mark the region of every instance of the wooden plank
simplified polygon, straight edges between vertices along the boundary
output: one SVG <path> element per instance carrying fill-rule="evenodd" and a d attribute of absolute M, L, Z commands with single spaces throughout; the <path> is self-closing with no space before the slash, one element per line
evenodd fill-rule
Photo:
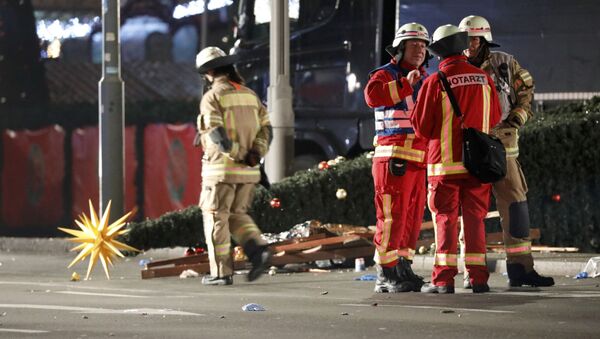
<path fill-rule="evenodd" d="M 272 245 L 271 248 L 275 253 L 280 252 L 284 252 L 288 253 L 297 252 L 313 248 L 317 246 L 334 245 L 339 245 L 340 247 L 345 243 L 343 242 L 355 241 L 359 239 L 365 239 L 361 237 L 356 235 L 346 235 L 348 236 L 327 237 L 327 238 L 304 242 L 294 244 L 282 245 Z"/>
<path fill-rule="evenodd" d="M 146 264 L 146 267 L 152 267 L 168 265 L 172 264 L 179 265 L 185 265 L 201 263 L 208 262 L 208 254 L 204 253 L 203 254 L 186 256 L 176 258 L 161 260 L 153 261 Z"/>
<path fill-rule="evenodd" d="M 208 254 L 204 253 L 203 254 L 186 256 L 162 260 L 153 261 L 147 264 L 146 267 L 154 267 L 167 265 L 171 264 L 180 265 L 188 265 L 208 262 Z M 307 237 L 297 238 L 275 243 L 276 246 L 295 244 L 327 238 L 325 233 L 318 233 Z"/>
<path fill-rule="evenodd" d="M 288 254 L 288 253 L 281 256 L 274 256 L 271 260 L 271 265 L 282 266 L 286 264 L 310 262 L 318 260 L 337 259 L 351 259 L 355 258 L 373 256 L 375 247 L 372 245 L 367 246 L 348 248 L 344 248 L 328 250 L 322 250 L 310 253 L 298 252 Z"/>
<path fill-rule="evenodd" d="M 190 269 L 200 274 L 206 273 L 210 271 L 210 267 L 209 263 L 199 263 L 195 264 L 184 264 L 165 267 L 160 267 L 148 268 L 141 271 L 142 279 L 146 279 L 162 277 L 174 276 L 178 276 L 184 271 Z"/>
<path fill-rule="evenodd" d="M 335 259 L 349 259 L 372 256 L 374 253 L 374 246 L 370 243 L 366 246 L 334 249 L 328 250 L 320 250 L 310 253 L 299 252 L 272 257 L 270 265 L 281 266 L 286 264 L 310 262 L 318 260 Z M 142 279 L 148 279 L 162 277 L 177 276 L 187 269 L 193 270 L 200 274 L 209 273 L 210 269 L 209 263 L 197 263 L 195 264 L 182 264 L 163 267 L 150 267 L 141 271 Z M 234 270 L 243 269 L 247 267 L 247 262 L 244 261 L 240 262 L 234 262 Z"/>

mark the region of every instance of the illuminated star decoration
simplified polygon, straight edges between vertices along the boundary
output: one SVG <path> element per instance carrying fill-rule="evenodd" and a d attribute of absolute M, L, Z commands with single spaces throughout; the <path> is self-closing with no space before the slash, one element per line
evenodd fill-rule
<path fill-rule="evenodd" d="M 91 200 L 89 201 L 90 215 L 89 219 L 83 212 L 79 217 L 79 220 L 75 220 L 81 231 L 58 227 L 58 229 L 75 237 L 68 239 L 69 242 L 82 243 L 70 250 L 72 251 L 82 250 L 73 261 L 68 265 L 68 268 L 72 267 L 76 262 L 85 260 L 86 256 L 90 256 L 89 264 L 87 270 L 86 281 L 89 277 L 99 258 L 101 262 L 108 280 L 110 278 L 107 264 L 113 265 L 113 258 L 117 256 L 124 258 L 124 255 L 118 250 L 127 250 L 140 252 L 139 250 L 113 239 L 127 233 L 130 229 L 120 229 L 126 225 L 126 220 L 135 210 L 131 211 L 116 221 L 109 225 L 111 201 L 108 202 L 105 212 L 99 218 L 96 214 Z"/>

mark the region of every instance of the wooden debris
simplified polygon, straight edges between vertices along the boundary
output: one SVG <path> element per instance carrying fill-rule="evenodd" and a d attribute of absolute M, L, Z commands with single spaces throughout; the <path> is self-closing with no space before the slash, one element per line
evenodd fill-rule
<path fill-rule="evenodd" d="M 372 257 L 375 250 L 372 240 L 374 235 L 374 226 L 364 227 L 341 224 L 328 224 L 322 225 L 317 221 L 310 221 L 310 236 L 285 240 L 271 244 L 270 247 L 274 254 L 271 260 L 271 266 L 283 266 L 287 264 L 304 263 L 325 260 L 339 259 L 344 260 L 365 257 Z M 146 279 L 179 275 L 183 271 L 190 269 L 201 274 L 209 273 L 210 267 L 207 253 L 151 262 L 141 271 L 142 279 Z M 502 232 L 486 234 L 487 248 L 492 251 L 499 252 L 504 252 Z M 551 252 L 577 252 L 578 248 L 570 247 L 559 247 L 533 246 L 532 251 Z M 245 269 L 249 267 L 249 263 L 244 260 L 234 260 L 234 270 Z M 435 239 L 422 239 L 417 242 L 416 248 L 423 246 L 429 248 Z M 540 229 L 530 229 L 530 239 L 535 240 L 540 238 Z M 421 231 L 433 229 L 433 224 L 430 220 L 422 224 Z M 487 213 L 486 218 L 496 218 L 500 216 L 497 211 Z"/>
<path fill-rule="evenodd" d="M 374 247 L 367 234 L 354 234 L 339 236 L 326 236 L 326 234 L 317 234 L 306 238 L 300 238 L 289 241 L 280 242 L 270 245 L 274 255 L 271 260 L 271 265 L 278 266 L 295 263 L 313 262 L 318 260 L 349 259 L 372 256 L 374 252 Z M 201 274 L 210 272 L 210 267 L 207 254 L 200 254 L 148 263 L 141 273 L 143 279 L 171 276 L 176 276 L 185 270 L 190 269 Z M 245 261 L 234 261 L 234 269 L 245 269 L 249 263 Z"/>

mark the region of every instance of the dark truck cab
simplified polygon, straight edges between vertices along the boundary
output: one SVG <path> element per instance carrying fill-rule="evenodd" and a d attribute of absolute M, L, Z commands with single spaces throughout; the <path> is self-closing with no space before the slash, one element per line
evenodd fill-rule
<path fill-rule="evenodd" d="M 396 2 L 349 0 L 290 0 L 290 84 L 293 90 L 293 107 L 295 115 L 295 169 L 307 168 L 319 161 L 334 158 L 338 155 L 352 156 L 372 148 L 374 129 L 373 114 L 364 101 L 363 90 L 368 80 L 368 73 L 379 65 L 388 61 L 389 57 L 382 46 L 392 40 L 394 33 L 395 8 L 383 8 Z M 270 14 L 267 0 L 241 0 L 239 4 L 237 38 L 233 52 L 240 55 L 241 60 L 236 66 L 251 88 L 266 101 L 269 82 L 269 28 Z"/>

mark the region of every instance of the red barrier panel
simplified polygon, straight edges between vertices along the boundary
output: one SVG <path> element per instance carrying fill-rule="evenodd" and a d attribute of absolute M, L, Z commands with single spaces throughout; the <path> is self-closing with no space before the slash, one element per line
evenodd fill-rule
<path fill-rule="evenodd" d="M 167 212 L 185 208 L 191 205 L 197 205 L 201 188 L 201 166 L 202 150 L 192 145 L 195 134 L 195 127 L 191 124 L 178 125 L 154 124 L 146 127 L 144 133 L 144 213 L 146 217 L 155 218 Z"/>
<path fill-rule="evenodd" d="M 99 207 L 99 178 L 98 171 L 99 149 L 99 132 L 98 127 L 76 128 L 72 134 L 71 146 L 72 148 L 72 197 L 73 201 L 71 211 L 73 220 L 83 212 L 89 216 L 89 208 L 88 201 L 90 198 L 97 212 Z M 137 167 L 137 161 L 135 153 L 135 127 L 131 126 L 125 128 L 125 208 L 125 212 L 132 210 L 136 204 L 135 172 Z"/>
<path fill-rule="evenodd" d="M 63 214 L 64 150 L 64 132 L 60 126 L 52 126 L 34 131 L 14 131 L 8 130 L 3 133 L 2 204 L 2 220 L 6 225 L 14 230 L 25 231 L 30 228 L 42 231 L 57 227 Z"/>

